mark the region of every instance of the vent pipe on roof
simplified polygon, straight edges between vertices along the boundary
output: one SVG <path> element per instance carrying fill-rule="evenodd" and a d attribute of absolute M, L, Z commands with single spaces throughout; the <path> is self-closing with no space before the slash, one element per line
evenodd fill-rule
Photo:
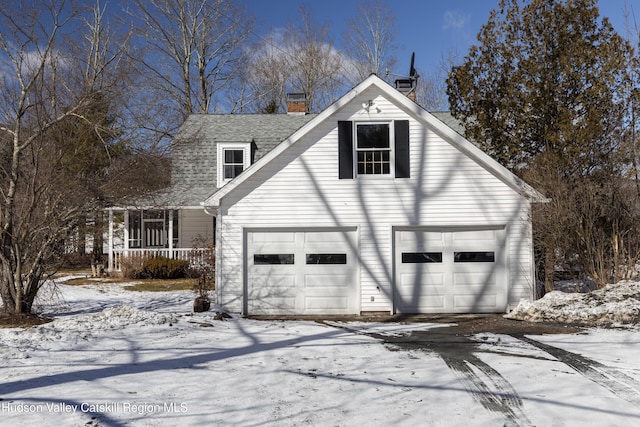
<path fill-rule="evenodd" d="M 307 106 L 306 97 L 304 93 L 287 93 L 287 114 L 307 114 Z"/>

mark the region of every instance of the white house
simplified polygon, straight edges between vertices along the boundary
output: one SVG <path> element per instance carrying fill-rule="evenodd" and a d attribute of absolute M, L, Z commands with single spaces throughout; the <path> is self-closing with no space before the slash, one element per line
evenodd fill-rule
<path fill-rule="evenodd" d="M 453 129 L 373 74 L 295 132 L 204 201 L 205 211 L 216 216 L 216 280 L 219 303 L 230 311 L 248 314 L 357 314 L 365 312 L 428 313 L 505 312 L 522 298 L 531 299 L 534 293 L 534 268 L 530 204 L 543 201 L 544 197 L 473 145 Z"/>
<path fill-rule="evenodd" d="M 125 209 L 125 247 L 113 252 L 112 257 L 136 250 L 159 248 L 172 256 L 180 256 L 197 234 L 215 239 L 216 263 L 216 290 L 219 303 L 227 310 L 247 314 L 357 314 L 369 312 L 402 313 L 433 313 L 506 312 L 523 298 L 533 299 L 535 285 L 530 204 L 544 201 L 544 197 L 476 147 L 444 122 L 453 122 L 448 114 L 430 114 L 402 93 L 373 74 L 317 116 L 301 113 L 281 115 L 193 115 L 183 125 L 173 157 L 172 186 L 157 203 L 137 210 Z"/>

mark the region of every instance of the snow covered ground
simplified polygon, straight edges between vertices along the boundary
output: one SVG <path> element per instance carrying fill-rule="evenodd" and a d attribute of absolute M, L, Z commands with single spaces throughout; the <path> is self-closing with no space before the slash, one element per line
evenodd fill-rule
<path fill-rule="evenodd" d="M 216 425 L 227 426 L 364 426 L 492 426 L 515 425 L 558 426 L 609 426 L 640 424 L 640 336 L 636 328 L 592 328 L 581 334 L 519 337 L 485 333 L 471 338 L 474 350 L 462 360 L 453 353 L 401 348 L 371 337 L 367 333 L 398 337 L 419 329 L 429 334 L 434 324 L 336 323 L 330 326 L 306 321 L 260 321 L 238 318 L 222 321 L 214 319 L 214 313 L 192 314 L 192 292 L 131 292 L 118 285 L 67 286 L 63 284 L 42 294 L 38 304 L 42 313 L 56 318 L 52 323 L 30 328 L 0 329 L 0 426 L 45 426 L 189 426 Z M 560 296 L 553 296 L 553 308 L 561 310 Z"/>

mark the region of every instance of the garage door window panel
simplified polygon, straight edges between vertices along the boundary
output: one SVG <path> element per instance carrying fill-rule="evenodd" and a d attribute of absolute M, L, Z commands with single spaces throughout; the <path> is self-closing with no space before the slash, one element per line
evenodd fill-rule
<path fill-rule="evenodd" d="M 323 254 L 313 253 L 311 254 L 306 254 L 306 264 L 341 265 L 347 264 L 347 254 Z"/>
<path fill-rule="evenodd" d="M 402 256 L 402 263 L 442 263 L 442 252 L 403 252 L 401 256 Z"/>
<path fill-rule="evenodd" d="M 454 257 L 454 262 L 459 263 L 491 263 L 495 262 L 495 252 L 467 251 L 469 252 L 455 252 Z"/>
<path fill-rule="evenodd" d="M 294 254 L 254 254 L 254 265 L 290 265 L 294 264 Z"/>

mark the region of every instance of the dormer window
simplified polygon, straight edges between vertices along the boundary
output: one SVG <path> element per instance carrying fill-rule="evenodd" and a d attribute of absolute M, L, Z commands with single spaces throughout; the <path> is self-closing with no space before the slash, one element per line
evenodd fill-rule
<path fill-rule="evenodd" d="M 217 183 L 219 188 L 221 187 L 244 171 L 250 164 L 250 143 L 219 143 L 217 149 L 218 162 L 217 167 Z"/>
<path fill-rule="evenodd" d="M 232 179 L 241 173 L 244 169 L 244 150 L 240 149 L 223 149 L 223 168 L 224 180 Z"/>

